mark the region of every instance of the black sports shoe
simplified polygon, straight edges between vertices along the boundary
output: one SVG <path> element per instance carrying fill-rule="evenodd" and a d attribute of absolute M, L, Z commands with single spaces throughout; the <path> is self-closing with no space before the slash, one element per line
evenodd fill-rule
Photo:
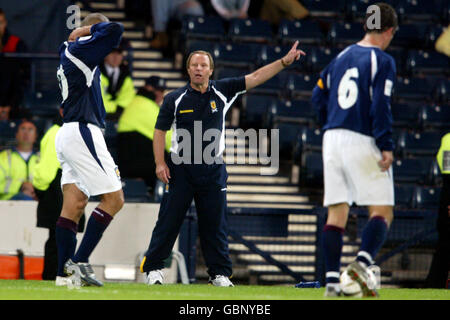
<path fill-rule="evenodd" d="M 64 264 L 64 272 L 69 275 L 75 274 L 78 278 L 79 277 L 83 285 L 88 286 L 96 286 L 100 287 L 104 285 L 102 282 L 96 279 L 95 274 L 92 267 L 89 263 L 75 263 L 70 259 Z"/>

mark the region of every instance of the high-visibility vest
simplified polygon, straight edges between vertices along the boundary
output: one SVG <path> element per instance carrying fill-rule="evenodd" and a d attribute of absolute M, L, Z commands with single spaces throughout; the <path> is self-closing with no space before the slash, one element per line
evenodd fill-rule
<path fill-rule="evenodd" d="M 439 150 L 437 154 L 437 160 L 440 170 L 442 174 L 450 174 L 450 133 L 447 133 L 441 140 L 441 145 Z"/>
<path fill-rule="evenodd" d="M 43 191 L 47 190 L 51 183 L 55 178 L 57 174 L 58 169 L 61 167 L 56 155 L 55 142 L 56 135 L 61 126 L 55 124 L 50 128 L 47 131 L 41 140 L 40 145 L 40 161 L 36 166 L 34 171 L 32 183 L 35 188 Z"/>
<path fill-rule="evenodd" d="M 124 80 L 119 90 L 116 93 L 114 98 L 107 90 L 109 86 L 109 80 L 107 76 L 101 73 L 100 79 L 103 102 L 104 104 L 106 113 L 115 113 L 118 106 L 126 109 L 129 104 L 132 100 L 136 94 L 133 82 L 130 76 L 127 76 Z"/>
<path fill-rule="evenodd" d="M 121 115 L 118 122 L 118 132 L 131 132 L 135 131 L 145 136 L 153 141 L 155 127 L 160 108 L 154 101 L 141 95 L 137 94 Z M 166 143 L 165 148 L 168 152 L 170 151 L 171 143 L 172 130 L 169 130 L 166 135 Z"/>
<path fill-rule="evenodd" d="M 8 149 L 0 152 L 0 200 L 8 200 L 20 191 L 22 184 L 27 181 L 32 182 L 35 168 L 39 160 L 39 154 L 33 153 L 26 162 L 17 151 L 12 149 Z"/>

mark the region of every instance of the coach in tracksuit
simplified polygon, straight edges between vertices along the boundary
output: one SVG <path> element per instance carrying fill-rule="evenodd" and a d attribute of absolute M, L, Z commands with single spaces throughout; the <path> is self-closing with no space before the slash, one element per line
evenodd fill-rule
<path fill-rule="evenodd" d="M 304 52 L 297 49 L 298 41 L 283 58 L 273 62 L 245 76 L 214 81 L 210 80 L 214 68 L 212 56 L 206 51 L 193 51 L 187 59 L 187 69 L 190 79 L 188 84 L 166 95 L 156 123 L 153 144 L 157 175 L 166 185 L 158 217 L 147 252 L 141 265 L 141 272 L 147 272 L 147 284 L 163 284 L 163 262 L 170 254 L 189 206 L 194 199 L 198 218 L 200 240 L 211 283 L 217 286 L 234 286 L 229 279 L 232 273 L 232 266 L 228 249 L 226 213 L 226 190 L 227 172 L 222 160 L 210 164 L 201 156 L 208 152 L 204 148 L 211 143 L 202 139 L 206 130 L 213 129 L 220 133 L 217 151 L 210 154 L 216 159 L 221 159 L 225 144 L 224 138 L 225 130 L 225 115 L 237 97 L 248 90 L 262 84 L 299 58 Z M 173 128 L 171 153 L 166 164 L 164 157 L 165 139 L 166 132 Z M 181 143 L 185 145 L 187 132 L 191 139 L 191 148 L 181 148 Z M 198 134 L 202 135 L 201 151 L 195 140 L 199 139 Z M 185 153 L 190 151 L 192 153 L 187 158 Z"/>

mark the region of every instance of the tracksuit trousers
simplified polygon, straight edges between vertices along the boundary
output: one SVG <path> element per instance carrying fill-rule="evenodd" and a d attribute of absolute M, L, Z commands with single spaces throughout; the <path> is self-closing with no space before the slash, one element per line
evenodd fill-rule
<path fill-rule="evenodd" d="M 175 165 L 169 159 L 168 164 L 171 177 L 163 196 L 157 220 L 144 261 L 141 268 L 142 273 L 163 268 L 165 259 L 169 257 L 188 209 L 194 199 L 197 212 L 198 226 L 201 247 L 209 274 L 212 278 L 216 275 L 232 276 L 232 263 L 229 256 L 226 208 L 226 185 L 227 175 L 225 164 L 185 164 Z"/>

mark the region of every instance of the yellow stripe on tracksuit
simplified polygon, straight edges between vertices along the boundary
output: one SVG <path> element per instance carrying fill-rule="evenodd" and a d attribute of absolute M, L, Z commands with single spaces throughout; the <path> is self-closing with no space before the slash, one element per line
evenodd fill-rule
<path fill-rule="evenodd" d="M 319 80 L 317 82 L 317 86 L 321 89 L 323 90 L 324 88 L 324 86 L 323 82 L 321 78 L 319 78 Z"/>
<path fill-rule="evenodd" d="M 143 267 L 145 263 L 146 259 L 146 257 L 145 255 L 140 265 L 140 272 L 143 273 L 144 273 Z"/>

